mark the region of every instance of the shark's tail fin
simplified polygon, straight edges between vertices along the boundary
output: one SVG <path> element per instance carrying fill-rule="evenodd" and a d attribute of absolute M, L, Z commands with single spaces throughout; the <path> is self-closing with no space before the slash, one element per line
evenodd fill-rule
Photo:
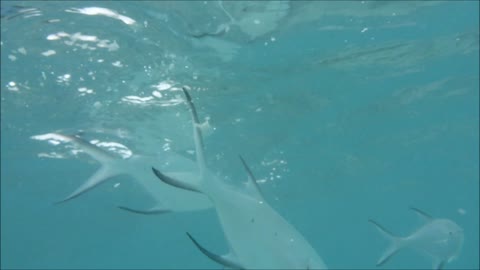
<path fill-rule="evenodd" d="M 405 246 L 405 241 L 403 238 L 395 236 L 389 231 L 375 221 L 370 219 L 369 222 L 372 223 L 383 236 L 390 241 L 390 245 L 389 246 L 384 252 L 380 258 L 377 262 L 376 266 L 381 266 L 385 263 L 394 255 L 401 249 Z"/>
<path fill-rule="evenodd" d="M 77 197 L 81 195 L 110 178 L 119 175 L 127 173 L 121 165 L 122 160 L 121 158 L 113 156 L 108 152 L 103 150 L 96 146 L 84 140 L 74 136 L 69 136 L 61 134 L 56 133 L 56 135 L 60 136 L 66 141 L 72 143 L 96 160 L 101 163 L 101 166 L 92 176 L 69 195 L 63 199 L 54 203 L 57 204 L 65 202 Z"/>

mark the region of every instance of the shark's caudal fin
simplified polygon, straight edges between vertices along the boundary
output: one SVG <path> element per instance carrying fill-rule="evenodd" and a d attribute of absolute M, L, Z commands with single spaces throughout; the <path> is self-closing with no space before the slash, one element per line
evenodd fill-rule
<path fill-rule="evenodd" d="M 122 160 L 119 158 L 112 155 L 108 152 L 92 144 L 77 137 L 60 134 L 56 133 L 56 135 L 60 136 L 66 141 L 71 142 L 82 150 L 96 160 L 101 163 L 101 168 L 99 169 L 86 181 L 73 192 L 62 200 L 55 202 L 55 204 L 63 203 L 79 196 L 83 194 L 98 185 L 102 183 L 106 180 L 112 177 L 126 173 L 119 164 Z"/>
<path fill-rule="evenodd" d="M 395 236 L 389 231 L 375 221 L 370 219 L 369 222 L 373 224 L 382 235 L 390 241 L 390 244 L 378 261 L 376 265 L 377 266 L 381 266 L 385 263 L 394 255 L 401 249 L 405 246 L 405 243 L 403 239 L 399 237 Z"/>
<path fill-rule="evenodd" d="M 232 268 L 235 269 L 246 269 L 243 267 L 232 258 L 232 256 L 227 255 L 221 256 L 213 253 L 206 249 L 202 246 L 187 232 L 186 234 L 199 250 L 206 256 L 212 260 L 226 267 Z"/>

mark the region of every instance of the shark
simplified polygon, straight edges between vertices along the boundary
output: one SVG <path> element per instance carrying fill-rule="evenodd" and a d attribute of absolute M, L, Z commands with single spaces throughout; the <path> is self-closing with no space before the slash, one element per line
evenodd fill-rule
<path fill-rule="evenodd" d="M 154 201 L 153 205 L 146 209 L 138 209 L 126 206 L 119 205 L 118 208 L 135 213 L 148 215 L 153 214 L 161 214 L 171 212 L 206 210 L 213 207 L 212 202 L 205 195 L 190 191 L 180 189 L 166 185 L 158 185 L 158 179 L 151 173 L 151 166 L 155 164 L 164 170 L 168 171 L 170 175 L 193 182 L 199 181 L 198 178 L 207 173 L 211 176 L 218 177 L 209 172 L 205 165 L 205 159 L 202 152 L 196 155 L 196 162 L 177 153 L 171 152 L 156 156 L 139 155 L 135 154 L 127 158 L 122 158 L 111 153 L 77 136 L 67 135 L 56 133 L 51 133 L 50 135 L 61 141 L 71 143 L 94 159 L 100 163 L 100 168 L 77 188 L 66 197 L 54 203 L 57 204 L 67 202 L 84 194 L 110 179 L 120 175 L 128 175 L 140 184 L 143 189 Z M 194 129 L 194 137 L 195 149 L 203 149 L 203 139 L 201 133 L 202 126 L 194 110 L 192 115 L 195 124 Z M 189 103 L 193 105 L 190 95 L 184 90 Z"/>
<path fill-rule="evenodd" d="M 239 157 L 249 179 L 240 186 L 235 186 L 210 175 L 210 170 L 201 170 L 201 176 L 191 180 L 170 174 L 152 166 L 153 173 L 165 184 L 184 190 L 204 194 L 212 201 L 225 236 L 229 250 L 226 254 L 220 255 L 210 251 L 202 245 L 187 231 L 187 235 L 196 247 L 207 257 L 225 267 L 237 269 L 327 269 L 326 264 L 309 243 L 296 229 L 266 202 L 255 177 L 243 158 Z M 193 116 L 195 141 L 201 140 L 201 132 L 195 107 L 185 87 L 183 90 L 187 98 Z M 204 150 L 202 143 L 195 143 L 198 161 L 205 168 Z"/>
<path fill-rule="evenodd" d="M 407 237 L 399 237 L 394 235 L 377 222 L 371 219 L 369 220 L 384 237 L 390 241 L 390 245 L 385 251 L 378 261 L 376 266 L 381 266 L 389 260 L 394 255 L 399 251 L 405 248 L 411 248 L 421 253 L 426 255 L 432 259 L 432 269 L 443 269 L 446 263 L 450 262 L 454 259 L 458 257 L 462 247 L 464 239 L 464 233 L 462 228 L 452 220 L 441 218 L 435 218 L 423 211 L 414 207 L 409 208 L 415 212 L 422 218 L 424 224 Z"/>

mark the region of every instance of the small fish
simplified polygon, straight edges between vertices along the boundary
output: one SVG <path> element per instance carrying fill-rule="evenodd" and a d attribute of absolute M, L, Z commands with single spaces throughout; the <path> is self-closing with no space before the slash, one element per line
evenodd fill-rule
<path fill-rule="evenodd" d="M 390 258 L 400 250 L 404 248 L 411 248 L 420 252 L 428 256 L 432 259 L 432 265 L 433 269 L 443 269 L 446 263 L 450 262 L 458 256 L 462 247 L 464 239 L 464 233 L 462 228 L 454 222 L 448 219 L 439 219 L 435 218 L 421 210 L 412 207 L 410 209 L 416 212 L 424 221 L 424 225 L 407 237 L 399 237 L 394 235 L 378 223 L 373 220 L 369 220 L 378 230 L 381 234 L 391 242 L 390 245 L 380 258 L 376 265 L 380 266 L 387 262 Z"/>

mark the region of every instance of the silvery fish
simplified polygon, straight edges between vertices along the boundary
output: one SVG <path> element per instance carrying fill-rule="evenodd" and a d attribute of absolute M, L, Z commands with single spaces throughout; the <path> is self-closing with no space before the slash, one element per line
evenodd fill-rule
<path fill-rule="evenodd" d="M 428 256 L 432 259 L 432 265 L 433 269 L 442 269 L 446 263 L 450 262 L 458 256 L 462 247 L 464 239 L 464 233 L 462 228 L 454 222 L 448 219 L 440 219 L 434 218 L 430 215 L 416 208 L 410 208 L 414 211 L 424 220 L 424 225 L 419 228 L 409 236 L 405 237 L 399 237 L 394 235 L 378 223 L 372 220 L 369 220 L 378 230 L 382 235 L 390 241 L 390 245 L 377 262 L 377 266 L 381 266 L 400 250 L 404 248 L 412 248 Z"/>
<path fill-rule="evenodd" d="M 326 269 L 327 267 L 315 250 L 301 234 L 265 201 L 254 176 L 244 160 L 240 157 L 242 163 L 248 175 L 249 180 L 242 188 L 234 187 L 219 179 L 211 176 L 207 170 L 203 170 L 200 176 L 192 181 L 162 172 L 156 168 L 152 168 L 156 176 L 165 183 L 185 190 L 192 191 L 207 195 L 214 205 L 229 247 L 229 252 L 224 255 L 218 255 L 201 246 L 187 231 L 188 236 L 202 253 L 223 266 L 236 269 Z M 193 120 L 196 127 L 194 134 L 196 142 L 201 140 L 201 136 L 197 113 L 190 96 L 184 87 L 184 92 L 193 115 Z M 197 162 L 204 164 L 205 160 L 201 143 L 196 143 Z M 203 164 L 202 169 L 207 167 Z"/>

